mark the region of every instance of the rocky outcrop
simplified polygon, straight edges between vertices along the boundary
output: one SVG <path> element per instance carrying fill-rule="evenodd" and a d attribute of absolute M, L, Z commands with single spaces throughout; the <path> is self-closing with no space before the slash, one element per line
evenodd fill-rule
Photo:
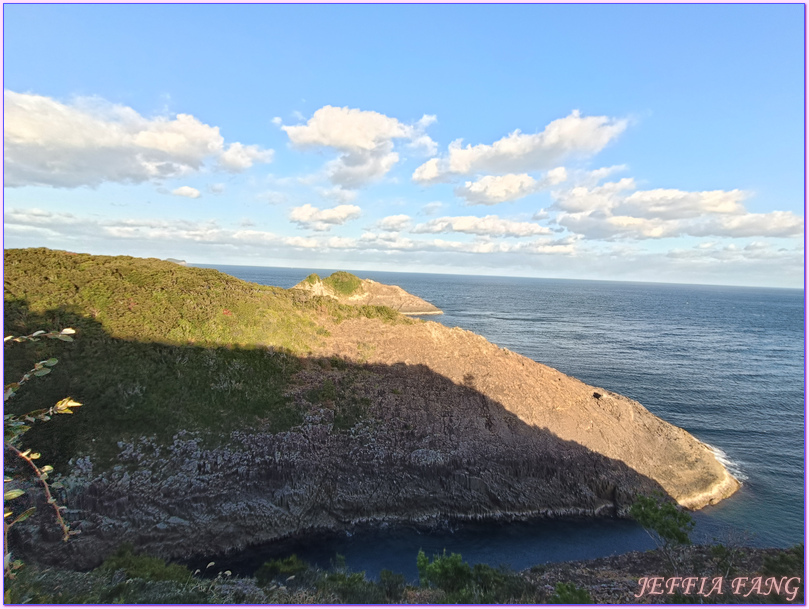
<path fill-rule="evenodd" d="M 146 438 L 121 443 L 116 465 L 99 468 L 89 456 L 73 461 L 73 473 L 63 481 L 67 518 L 83 533 L 62 545 L 49 527 L 18 529 L 15 543 L 42 560 L 90 568 L 126 540 L 141 550 L 167 558 L 219 555 L 254 544 L 325 530 L 344 530 L 361 523 L 424 523 L 436 519 L 500 519 L 566 515 L 608 516 L 623 514 L 638 493 L 664 492 L 691 509 L 720 501 L 739 487 L 703 443 L 646 411 L 639 403 L 601 388 L 596 388 L 493 344 L 470 332 L 429 322 L 390 325 L 374 319 L 358 318 L 328 325 L 328 335 L 302 364 L 290 397 L 306 414 L 305 424 L 276 435 L 257 426 L 234 432 L 218 446 L 193 434 L 181 433 L 167 446 Z"/>
<path fill-rule="evenodd" d="M 677 502 L 688 509 L 698 509 L 726 498 L 738 489 L 739 484 L 716 458 L 712 450 L 685 431 L 658 418 L 635 401 L 602 388 L 593 387 L 523 356 L 498 347 L 479 335 L 457 328 L 450 329 L 431 321 L 404 328 L 369 320 L 352 320 L 336 326 L 322 352 L 376 364 L 394 365 L 399 362 L 409 365 L 422 365 L 457 384 L 472 387 L 482 395 L 496 402 L 527 425 L 546 430 L 560 439 L 575 442 L 585 448 L 625 464 L 638 473 L 656 482 Z"/>
<path fill-rule="evenodd" d="M 406 315 L 428 315 L 441 314 L 442 311 L 430 303 L 418 297 L 407 292 L 398 286 L 382 284 L 369 279 L 361 280 L 353 276 L 343 273 L 356 280 L 357 286 L 350 294 L 342 293 L 334 288 L 329 281 L 334 275 L 323 280 L 316 275 L 312 275 L 292 288 L 294 290 L 301 290 L 313 295 L 332 298 L 343 304 L 356 305 L 386 306 Z"/>

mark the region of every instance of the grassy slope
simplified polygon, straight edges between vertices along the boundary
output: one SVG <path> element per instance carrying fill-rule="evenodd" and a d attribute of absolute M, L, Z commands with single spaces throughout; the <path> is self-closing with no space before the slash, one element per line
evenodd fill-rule
<path fill-rule="evenodd" d="M 167 440 L 180 429 L 203 431 L 213 442 L 225 437 L 230 430 L 247 425 L 280 432 L 302 422 L 302 414 L 284 396 L 285 388 L 301 364 L 300 358 L 327 330 L 320 324 L 360 315 L 398 320 L 396 312 L 376 307 L 346 307 L 323 298 L 303 299 L 286 290 L 244 282 L 214 270 L 190 268 L 154 259 L 95 256 L 39 249 L 5 251 L 5 334 L 22 334 L 70 326 L 77 330 L 75 342 L 45 341 L 5 346 L 5 382 L 18 379 L 36 361 L 55 356 L 61 360 L 48 377 L 33 380 L 7 405 L 16 413 L 50 405 L 68 395 L 86 404 L 73 417 L 61 417 L 28 433 L 27 439 L 55 464 L 91 447 L 97 455 L 111 459 L 117 449 L 117 441 L 128 436 L 152 435 Z"/>

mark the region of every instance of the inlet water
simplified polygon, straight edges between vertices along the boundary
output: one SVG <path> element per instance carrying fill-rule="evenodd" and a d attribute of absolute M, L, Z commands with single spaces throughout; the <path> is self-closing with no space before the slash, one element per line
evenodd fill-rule
<path fill-rule="evenodd" d="M 398 286 L 438 306 L 445 314 L 424 319 L 473 331 L 495 343 L 589 383 L 634 398 L 659 417 L 685 429 L 712 447 L 744 485 L 733 497 L 696 513 L 695 542 L 720 540 L 758 546 L 786 547 L 804 541 L 804 297 L 803 290 L 466 276 L 356 271 L 356 276 Z M 491 525 L 467 525 L 428 532 L 405 529 L 359 532 L 354 535 L 306 540 L 291 550 L 324 567 L 337 552 L 345 556 L 348 566 L 375 576 L 383 567 L 414 576 L 417 550 L 459 552 L 465 560 L 521 568 L 547 561 L 580 559 L 652 547 L 646 533 L 632 523 L 619 521 L 550 521 Z M 332 270 L 225 266 L 212 267 L 247 281 L 289 288 L 314 271 L 326 277 Z M 270 545 L 230 559 L 243 573 L 290 549 Z"/>

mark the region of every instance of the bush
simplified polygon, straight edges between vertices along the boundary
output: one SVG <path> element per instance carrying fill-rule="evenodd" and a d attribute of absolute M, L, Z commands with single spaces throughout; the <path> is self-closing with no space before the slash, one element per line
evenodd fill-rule
<path fill-rule="evenodd" d="M 572 583 L 560 583 L 556 584 L 554 593 L 547 602 L 554 604 L 589 604 L 593 602 L 591 597 L 588 591 L 577 587 Z"/>
<path fill-rule="evenodd" d="M 299 558 L 295 553 L 285 559 L 277 559 L 266 562 L 256 571 L 255 576 L 258 581 L 259 586 L 265 586 L 276 578 L 286 580 L 290 577 L 296 576 L 308 570 L 310 566 Z"/>
<path fill-rule="evenodd" d="M 390 602 L 397 602 L 401 600 L 404 594 L 405 588 L 405 579 L 404 575 L 385 569 L 380 572 L 380 580 L 379 584 L 386 598 Z"/>
<path fill-rule="evenodd" d="M 132 544 L 122 544 L 114 554 L 106 559 L 98 569 L 101 571 L 112 572 L 123 570 L 128 578 L 136 578 L 153 581 L 171 581 L 183 583 L 190 581 L 192 577 L 190 570 L 183 566 L 172 563 L 167 563 L 161 559 L 144 555 L 135 554 Z"/>
<path fill-rule="evenodd" d="M 340 571 L 325 574 L 317 584 L 318 592 L 336 594 L 343 603 L 356 604 L 377 604 L 386 602 L 386 596 L 383 588 L 379 585 L 366 579 L 364 572 L 352 573 L 345 571 Z"/>
<path fill-rule="evenodd" d="M 359 278 L 354 275 L 344 271 L 338 271 L 323 280 L 323 284 L 331 288 L 337 293 L 346 296 L 350 296 L 360 289 L 362 282 Z"/>
<path fill-rule="evenodd" d="M 462 560 L 462 555 L 454 553 L 448 556 L 445 549 L 443 555 L 434 555 L 433 560 L 429 560 L 424 552 L 420 550 L 417 556 L 417 566 L 420 582 L 422 586 L 432 585 L 450 593 L 460 591 L 472 584 L 472 568 Z"/>

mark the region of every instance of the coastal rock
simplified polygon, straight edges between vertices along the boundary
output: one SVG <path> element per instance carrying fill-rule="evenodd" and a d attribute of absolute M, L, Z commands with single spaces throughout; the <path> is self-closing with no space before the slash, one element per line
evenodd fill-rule
<path fill-rule="evenodd" d="M 655 416 L 637 402 L 608 390 L 591 386 L 523 356 L 498 347 L 472 332 L 428 322 L 406 327 L 384 324 L 376 320 L 349 320 L 335 327 L 323 351 L 349 359 L 375 364 L 395 365 L 403 361 L 424 366 L 459 385 L 471 387 L 488 399 L 495 401 L 525 424 L 547 430 L 557 437 L 621 462 L 657 483 L 684 508 L 698 509 L 726 498 L 739 489 L 739 484 L 716 458 L 711 449 L 685 431 Z"/>
<path fill-rule="evenodd" d="M 139 259 L 80 256 L 43 251 L 6 253 L 6 316 L 26 325 L 32 313 L 61 302 L 65 309 L 51 312 L 45 327 L 57 327 L 68 313 L 78 335 L 63 363 L 77 365 L 75 374 L 62 374 L 62 364 L 40 386 L 58 396 L 73 395 L 86 404 L 70 419 L 84 438 L 59 464 L 61 488 L 53 490 L 77 536 L 64 543 L 41 493 L 27 493 L 25 501 L 41 501 L 35 516 L 11 528 L 11 545 L 21 558 L 82 569 L 94 567 L 126 541 L 142 552 L 170 559 L 220 555 L 270 541 L 373 524 L 398 523 L 421 525 L 455 519 L 507 520 L 541 516 L 623 516 L 638 494 L 665 493 L 687 508 L 698 508 L 725 498 L 739 487 L 707 446 L 623 396 L 585 383 L 497 346 L 474 333 L 367 307 L 329 307 L 319 299 L 239 281 L 213 271 Z M 150 402 L 154 419 L 162 427 L 192 377 L 211 386 L 186 406 L 185 415 L 159 440 L 155 425 L 146 433 L 131 431 L 150 392 L 160 391 L 161 400 Z M 364 293 L 362 280 L 346 274 L 321 280 L 312 276 L 304 282 L 348 296 Z M 102 310 L 95 296 L 99 284 L 127 295 Z M 100 377 L 81 377 L 99 361 L 130 361 L 128 368 L 105 369 Z M 144 280 L 159 295 L 160 315 L 139 313 L 152 303 L 142 289 Z M 249 395 L 254 415 L 237 417 L 237 395 Z M 96 432 L 87 421 L 102 425 L 115 413 L 118 425 Z M 132 354 L 159 362 L 158 368 L 138 367 Z M 295 415 L 288 424 L 277 426 L 277 412 Z M 56 422 L 45 429 L 64 440 Z M 191 319 L 208 331 L 196 335 Z M 207 337 L 207 344 L 195 344 L 193 338 Z"/>
<path fill-rule="evenodd" d="M 343 304 L 356 305 L 386 306 L 406 315 L 431 315 L 442 314 L 442 311 L 430 303 L 418 297 L 407 292 L 398 286 L 382 284 L 369 279 L 362 280 L 345 272 L 338 272 L 323 280 L 314 273 L 291 289 L 304 291 L 312 295 L 329 297 Z M 343 285 L 347 287 L 341 291 Z"/>

